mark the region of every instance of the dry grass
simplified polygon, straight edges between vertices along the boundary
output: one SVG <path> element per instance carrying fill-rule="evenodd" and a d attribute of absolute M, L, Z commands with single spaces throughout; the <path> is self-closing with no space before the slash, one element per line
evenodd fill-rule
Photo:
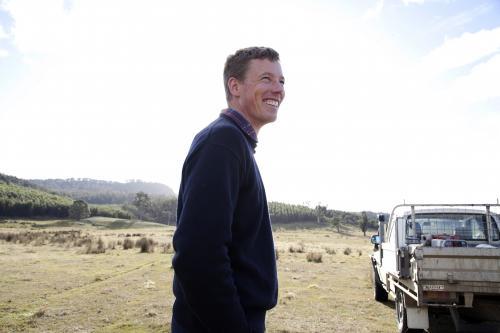
<path fill-rule="evenodd" d="M 64 229 L 47 229 L 29 242 L 12 241 L 0 240 L 0 291 L 0 332 L 169 332 L 173 296 L 171 290 L 173 274 L 171 263 L 173 252 L 171 247 L 172 227 L 134 230 L 101 230 L 86 226 L 80 228 L 78 237 L 56 232 Z M 354 235 L 340 235 L 329 229 L 305 229 L 289 230 L 280 227 L 274 234 L 280 287 L 278 305 L 267 315 L 267 333 L 329 332 L 395 332 L 394 308 L 373 301 L 368 268 L 369 238 L 354 230 Z M 152 239 L 158 250 L 145 255 L 140 254 L 140 249 L 123 250 L 127 241 L 133 244 L 142 238 Z M 90 243 L 97 247 L 100 239 L 106 252 L 98 254 L 81 254 Z M 307 261 L 306 248 L 308 253 L 321 254 L 321 265 Z M 26 227 L 18 229 L 10 227 L 0 230 L 0 234 L 27 232 Z M 331 255 L 348 248 L 364 255 Z M 109 246 L 114 242 L 123 246 Z M 289 251 L 291 247 L 300 251 Z"/>

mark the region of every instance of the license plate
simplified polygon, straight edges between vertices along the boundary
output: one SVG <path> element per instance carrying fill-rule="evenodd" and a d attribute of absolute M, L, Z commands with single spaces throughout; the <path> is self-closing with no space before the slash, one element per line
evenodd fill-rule
<path fill-rule="evenodd" d="M 423 285 L 423 290 L 425 291 L 429 291 L 444 290 L 444 285 Z"/>

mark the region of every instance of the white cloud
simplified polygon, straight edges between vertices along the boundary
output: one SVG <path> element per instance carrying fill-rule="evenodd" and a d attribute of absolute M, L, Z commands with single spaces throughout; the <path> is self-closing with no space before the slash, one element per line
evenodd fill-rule
<path fill-rule="evenodd" d="M 464 102 L 470 104 L 487 101 L 496 97 L 500 97 L 500 69 L 500 54 L 497 54 L 488 60 L 479 64 L 471 69 L 470 73 L 455 80 L 451 86 L 450 91 L 451 95 L 455 101 L 455 103 L 462 103 Z"/>
<path fill-rule="evenodd" d="M 424 3 L 426 1 L 424 0 L 402 0 L 405 5 L 415 4 L 419 4 L 419 5 Z"/>
<path fill-rule="evenodd" d="M 0 25 L 0 39 L 5 39 L 9 38 L 9 36 L 5 31 L 2 25 Z"/>
<path fill-rule="evenodd" d="M 431 29 L 437 33 L 441 31 L 443 32 L 452 31 L 455 29 L 464 27 L 466 24 L 476 19 L 480 16 L 489 12 L 494 9 L 494 5 L 487 3 L 483 3 L 472 9 L 468 8 L 465 10 L 455 15 L 440 18 L 440 19 Z"/>
<path fill-rule="evenodd" d="M 470 64 L 480 60 L 500 50 L 500 27 L 490 30 L 484 30 L 474 33 L 470 33 L 466 32 L 459 37 L 455 38 L 446 39 L 441 46 L 431 51 L 423 60 L 423 66 L 433 72 L 442 72 Z"/>
<path fill-rule="evenodd" d="M 4 9 L 10 12 L 11 16 L 15 19 L 15 23 L 11 29 L 11 33 L 14 38 L 14 43 L 19 50 L 24 53 L 47 52 L 54 49 L 58 50 L 62 47 L 56 43 L 64 42 L 61 37 L 65 32 L 63 22 L 64 18 L 62 5 L 64 1 L 50 0 L 40 2 L 9 1 L 4 4 Z"/>
<path fill-rule="evenodd" d="M 377 0 L 377 1 L 376 5 L 372 8 L 368 9 L 363 16 L 363 19 L 371 19 L 378 18 L 382 12 L 382 11 L 384 7 L 384 0 Z"/>
<path fill-rule="evenodd" d="M 1 49 L 0 50 L 0 58 L 4 58 L 9 56 L 9 52 L 7 50 Z"/>

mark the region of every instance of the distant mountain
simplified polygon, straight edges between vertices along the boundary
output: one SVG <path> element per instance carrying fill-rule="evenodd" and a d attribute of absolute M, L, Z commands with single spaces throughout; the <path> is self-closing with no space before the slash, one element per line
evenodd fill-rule
<path fill-rule="evenodd" d="M 159 183 L 146 182 L 137 180 L 125 183 L 84 178 L 72 179 L 31 179 L 29 182 L 39 187 L 64 195 L 68 196 L 74 199 L 79 199 L 94 204 L 122 204 L 132 202 L 137 192 L 143 192 L 153 197 L 175 197 L 175 194 L 171 188 L 163 184 Z"/>

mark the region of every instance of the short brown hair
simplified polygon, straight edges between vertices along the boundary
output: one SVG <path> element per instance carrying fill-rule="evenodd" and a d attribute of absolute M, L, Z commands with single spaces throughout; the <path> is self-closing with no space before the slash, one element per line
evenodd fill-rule
<path fill-rule="evenodd" d="M 227 102 L 231 100 L 231 94 L 229 90 L 228 83 L 229 78 L 233 77 L 240 81 L 244 81 L 249 62 L 254 59 L 266 59 L 273 62 L 279 61 L 279 54 L 274 49 L 267 47 L 250 47 L 238 50 L 232 55 L 228 56 L 224 67 L 223 78 Z"/>

